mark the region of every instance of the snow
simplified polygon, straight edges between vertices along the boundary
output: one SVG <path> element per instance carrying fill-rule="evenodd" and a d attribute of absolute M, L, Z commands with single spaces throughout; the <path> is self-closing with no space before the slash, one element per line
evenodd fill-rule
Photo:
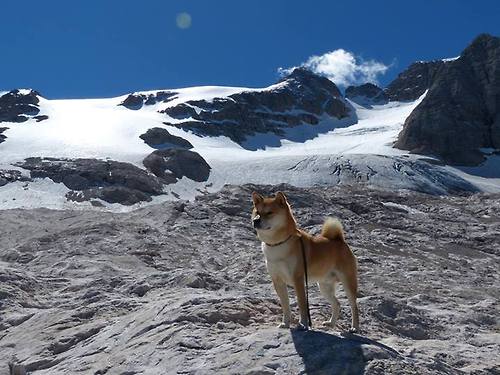
<path fill-rule="evenodd" d="M 189 132 L 163 123 L 179 121 L 157 111 L 191 100 L 212 100 L 245 91 L 273 90 L 286 83 L 282 82 L 267 88 L 222 87 L 210 86 L 163 90 L 176 93 L 171 101 L 142 106 L 141 110 L 131 110 L 119 105 L 127 96 L 104 99 L 40 100 L 40 114 L 48 115 L 49 119 L 37 123 L 32 120 L 19 124 L 1 123 L 8 128 L 3 134 L 8 138 L 0 146 L 0 166 L 4 169 L 14 169 L 12 164 L 30 157 L 89 158 L 107 159 L 128 162 L 143 169 L 142 160 L 154 150 L 138 137 L 152 127 L 163 127 L 172 134 L 184 138 L 193 144 L 193 150 L 205 158 L 213 169 L 207 183 L 198 183 L 185 178 L 165 188 L 166 195 L 152 198 L 154 203 L 181 198 L 191 199 L 202 191 L 216 191 L 226 184 L 261 183 L 289 183 L 297 186 L 334 185 L 353 178 L 332 174 L 339 164 L 351 163 L 358 173 L 370 175 L 373 168 L 379 172 L 370 180 L 380 186 L 411 189 L 413 185 L 428 186 L 430 175 L 411 177 L 394 171 L 393 164 L 402 156 L 413 162 L 420 157 L 392 147 L 407 117 L 426 95 L 413 102 L 392 102 L 367 108 L 350 101 L 353 111 L 353 116 L 340 120 L 324 116 L 317 125 L 303 125 L 288 129 L 284 139 L 272 134 L 258 134 L 249 138 L 242 146 L 227 137 L 201 137 Z M 67 203 L 64 196 L 67 191 L 63 185 L 43 180 L 26 186 L 18 182 L 0 187 L 0 208 L 35 207 L 66 208 L 69 204 L 73 207 L 90 208 L 88 204 Z M 500 184 L 500 178 L 491 171 L 499 170 L 500 157 L 492 155 L 484 165 L 473 170 L 451 168 L 439 170 L 438 175 L 448 174 L 458 176 L 488 191 L 495 190 Z M 105 204 L 112 211 L 124 211 L 122 206 Z M 437 183 L 430 190 L 443 194 L 443 187 Z M 157 91 L 145 91 L 138 94 L 156 94 Z"/>

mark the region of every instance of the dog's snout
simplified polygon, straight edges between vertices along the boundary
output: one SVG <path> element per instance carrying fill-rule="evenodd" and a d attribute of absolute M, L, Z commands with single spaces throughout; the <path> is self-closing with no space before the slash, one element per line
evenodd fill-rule
<path fill-rule="evenodd" d="M 259 228 L 261 224 L 261 220 L 260 215 L 258 215 L 253 218 L 253 224 L 254 228 Z"/>

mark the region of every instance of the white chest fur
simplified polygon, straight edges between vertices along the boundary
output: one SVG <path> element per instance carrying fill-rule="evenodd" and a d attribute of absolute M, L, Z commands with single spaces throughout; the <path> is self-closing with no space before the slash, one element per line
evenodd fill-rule
<path fill-rule="evenodd" d="M 262 242 L 262 249 L 265 256 L 267 270 L 272 278 L 278 277 L 289 285 L 293 285 L 293 277 L 294 271 L 297 265 L 297 259 L 293 256 L 291 254 L 288 243 L 276 246 L 269 246 Z"/>

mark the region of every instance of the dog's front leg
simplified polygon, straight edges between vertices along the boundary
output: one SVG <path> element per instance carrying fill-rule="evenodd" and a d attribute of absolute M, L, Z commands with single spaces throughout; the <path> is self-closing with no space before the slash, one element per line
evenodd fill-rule
<path fill-rule="evenodd" d="M 282 308 L 283 318 L 282 322 L 279 326 L 279 328 L 289 328 L 290 324 L 291 316 L 290 308 L 289 299 L 286 283 L 278 277 L 272 277 L 273 285 L 280 300 L 280 303 Z"/>
<path fill-rule="evenodd" d="M 308 317 L 306 297 L 306 293 L 304 284 L 304 280 L 303 276 L 294 278 L 294 288 L 296 293 L 299 310 L 300 316 L 300 321 L 296 329 L 304 330 L 308 330 Z"/>

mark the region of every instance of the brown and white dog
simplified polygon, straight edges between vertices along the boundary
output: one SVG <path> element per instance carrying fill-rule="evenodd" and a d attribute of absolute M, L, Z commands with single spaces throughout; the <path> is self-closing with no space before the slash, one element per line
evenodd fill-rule
<path fill-rule="evenodd" d="M 340 281 L 350 302 L 352 317 L 352 326 L 351 331 L 359 331 L 359 322 L 357 300 L 357 262 L 353 253 L 345 241 L 341 223 L 337 219 L 328 218 L 324 224 L 320 235 L 313 236 L 298 228 L 290 207 L 284 194 L 280 191 L 273 197 L 265 197 L 253 191 L 252 196 L 253 203 L 252 222 L 258 237 L 262 242 L 262 248 L 265 256 L 267 268 L 280 301 L 283 313 L 283 319 L 279 327 L 286 328 L 290 326 L 291 316 L 287 285 L 292 286 L 295 290 L 299 307 L 300 321 L 297 329 L 308 329 L 308 315 L 306 303 L 305 278 L 302 245 L 304 248 L 307 267 L 307 275 L 310 282 L 317 282 L 321 293 L 332 303 L 332 317 L 323 324 L 335 327 L 340 311 L 340 306 L 335 294 L 336 284 Z"/>

